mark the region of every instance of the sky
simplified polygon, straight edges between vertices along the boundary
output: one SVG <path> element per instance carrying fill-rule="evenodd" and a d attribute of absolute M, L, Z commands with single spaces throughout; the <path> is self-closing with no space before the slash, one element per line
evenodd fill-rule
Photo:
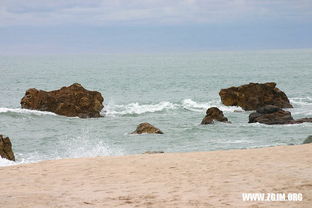
<path fill-rule="evenodd" d="M 0 54 L 38 54 L 115 53 L 168 52 L 186 52 L 218 50 L 245 50 L 312 48 L 312 0 L 0 0 Z"/>

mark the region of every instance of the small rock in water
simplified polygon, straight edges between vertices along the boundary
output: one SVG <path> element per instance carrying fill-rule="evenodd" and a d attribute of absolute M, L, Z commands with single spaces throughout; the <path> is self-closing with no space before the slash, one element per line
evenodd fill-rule
<path fill-rule="evenodd" d="M 308 136 L 304 141 L 303 144 L 307 144 L 312 143 L 312 135 Z"/>
<path fill-rule="evenodd" d="M 164 153 L 164 151 L 147 151 L 142 154 L 157 154 Z"/>
<path fill-rule="evenodd" d="M 12 149 L 12 144 L 9 138 L 10 137 L 5 137 L 2 135 L 0 135 L 0 156 L 3 158 L 10 160 L 15 161 L 15 157 Z"/>
<path fill-rule="evenodd" d="M 256 112 L 251 113 L 249 116 L 249 123 L 256 123 L 256 122 L 270 125 L 279 124 L 298 124 L 306 122 L 312 122 L 312 118 L 305 118 L 294 120 L 292 116 L 291 117 L 291 112 L 287 111 L 284 110 L 276 106 L 272 105 L 268 105 L 263 107 L 258 108 Z"/>
<path fill-rule="evenodd" d="M 150 134 L 163 134 L 163 132 L 159 129 L 148 123 L 142 123 L 138 125 L 135 131 L 130 134 L 141 134 L 145 133 Z"/>
<path fill-rule="evenodd" d="M 216 107 L 212 107 L 208 109 L 207 108 L 206 115 L 203 119 L 201 123 L 201 124 L 205 125 L 206 124 L 213 124 L 214 122 L 214 120 L 221 122 L 229 122 L 227 118 L 223 115 L 223 112 Z"/>

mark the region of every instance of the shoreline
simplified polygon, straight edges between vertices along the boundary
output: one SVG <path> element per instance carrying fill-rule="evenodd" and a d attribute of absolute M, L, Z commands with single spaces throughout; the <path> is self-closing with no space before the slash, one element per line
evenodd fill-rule
<path fill-rule="evenodd" d="M 312 203 L 312 186 L 310 158 L 312 150 L 312 143 L 303 145 L 283 146 L 233 150 L 219 150 L 207 152 L 168 153 L 158 154 L 145 154 L 121 156 L 105 156 L 90 158 L 82 158 L 51 160 L 10 166 L 0 167 L 0 190 L 0 203 L 10 208 L 27 207 L 170 207 L 301 207 L 309 207 Z M 268 202 L 258 201 L 246 202 L 242 200 L 241 193 L 303 193 L 303 202 Z"/>

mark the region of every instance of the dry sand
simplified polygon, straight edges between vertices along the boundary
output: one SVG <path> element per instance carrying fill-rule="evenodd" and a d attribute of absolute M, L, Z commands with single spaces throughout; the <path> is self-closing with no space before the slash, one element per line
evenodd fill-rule
<path fill-rule="evenodd" d="M 279 207 L 289 207 L 312 208 L 312 169 L 311 162 L 312 144 L 304 145 L 276 147 L 257 149 L 221 151 L 198 153 L 173 153 L 146 155 L 138 155 L 114 157 L 105 157 L 74 159 L 66 159 L 0 168 L 0 208 L 59 208 L 68 207 L 79 208 L 106 207 L 110 208 L 119 207 L 151 207 L 156 208 L 179 207 Z M 303 202 L 243 202 L 241 195 L 244 192 L 283 193 L 303 193 Z"/>

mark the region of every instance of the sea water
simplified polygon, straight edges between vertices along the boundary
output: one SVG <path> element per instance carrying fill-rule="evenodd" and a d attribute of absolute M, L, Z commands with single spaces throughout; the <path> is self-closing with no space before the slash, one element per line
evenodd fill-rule
<path fill-rule="evenodd" d="M 280 125 L 248 124 L 248 116 L 250 112 L 241 111 L 240 107 L 230 107 L 222 105 L 218 94 L 220 89 L 255 82 L 276 82 L 278 87 L 287 94 L 294 108 L 290 110 L 294 118 L 312 117 L 312 49 L 300 50 L 243 51 L 221 52 L 209 52 L 166 54 L 78 55 L 22 56 L 0 56 L 0 72 L 1 76 L 0 87 L 0 133 L 10 137 L 12 142 L 17 161 L 16 163 L 0 159 L 0 165 L 6 165 L 64 158 L 91 157 L 110 155 L 119 155 L 138 154 L 147 151 L 182 152 L 251 148 L 295 144 L 301 144 L 306 137 L 312 134 L 311 123 L 291 125 Z M 104 97 L 103 118 L 92 118 L 88 119 L 72 118 L 57 115 L 53 113 L 20 109 L 20 101 L 27 89 L 34 88 L 45 90 L 53 90 L 76 83 L 82 84 L 86 89 L 100 91 Z M 212 125 L 199 125 L 207 109 L 214 106 L 220 108 L 232 123 L 216 123 Z M 166 134 L 160 135 L 134 135 L 130 134 L 140 122 L 149 122 L 162 130 Z"/>

